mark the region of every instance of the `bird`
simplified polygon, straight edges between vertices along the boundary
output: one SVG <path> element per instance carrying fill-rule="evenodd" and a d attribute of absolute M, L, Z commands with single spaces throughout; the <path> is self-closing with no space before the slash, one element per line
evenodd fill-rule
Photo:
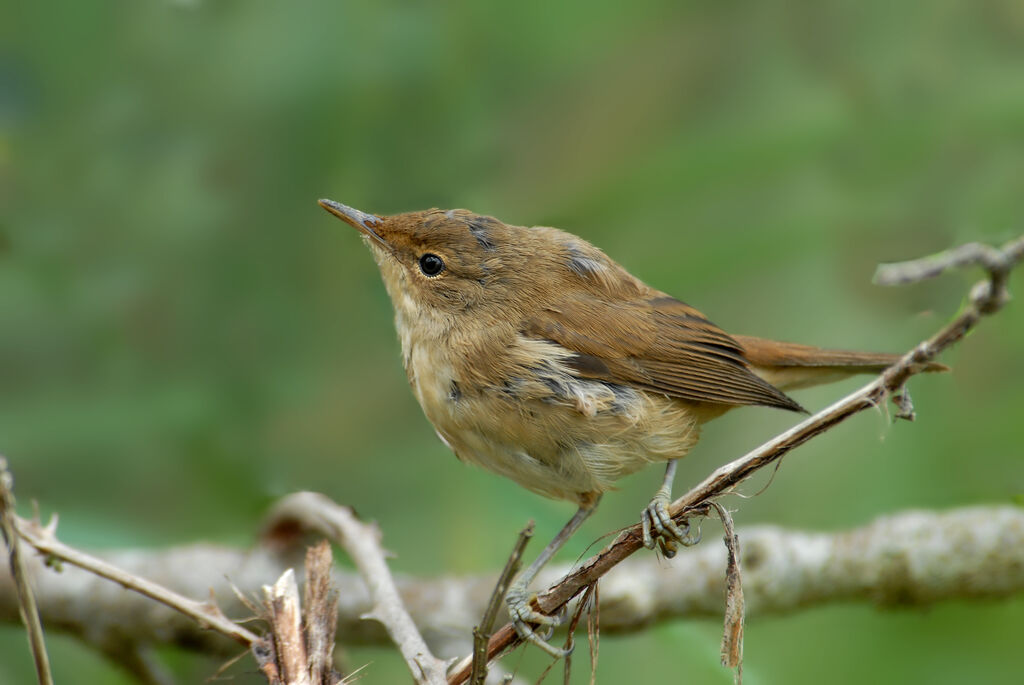
<path fill-rule="evenodd" d="M 859 373 L 879 373 L 897 361 L 900 355 L 828 349 L 726 333 L 695 308 L 642 282 L 588 241 L 558 228 L 517 226 L 464 209 L 433 209 L 390 215 L 369 214 L 332 200 L 320 199 L 319 206 L 359 231 L 376 261 L 394 309 L 403 362 L 411 389 L 438 436 L 460 460 L 495 472 L 542 496 L 575 503 L 577 512 L 526 570 L 515 579 L 504 599 L 518 634 L 556 657 L 567 652 L 549 643 L 541 631 L 561 621 L 533 609 L 529 583 L 589 516 L 616 481 L 653 463 L 666 464 L 663 482 L 641 514 L 643 545 L 670 555 L 695 540 L 668 513 L 677 461 L 697 445 L 702 425 L 734 408 L 755 405 L 806 412 L 786 391 L 843 379 Z M 930 364 L 927 370 L 944 370 L 942 365 Z"/>

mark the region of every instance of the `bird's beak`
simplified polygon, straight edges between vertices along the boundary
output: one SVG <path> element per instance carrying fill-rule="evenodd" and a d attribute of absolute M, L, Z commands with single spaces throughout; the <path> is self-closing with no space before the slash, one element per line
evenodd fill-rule
<path fill-rule="evenodd" d="M 372 229 L 383 224 L 383 219 L 375 215 L 368 214 L 335 201 L 327 199 L 319 199 L 318 204 L 324 209 L 347 223 L 362 233 L 389 249 L 391 248 L 384 239 Z"/>

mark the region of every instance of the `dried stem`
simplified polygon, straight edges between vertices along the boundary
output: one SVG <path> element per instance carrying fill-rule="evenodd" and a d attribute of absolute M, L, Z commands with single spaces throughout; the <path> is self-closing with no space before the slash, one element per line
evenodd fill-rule
<path fill-rule="evenodd" d="M 251 651 L 261 671 L 271 685 L 339 685 L 344 677 L 333 668 L 334 639 L 337 620 L 337 594 L 331 584 L 332 557 L 330 544 L 324 539 L 318 544 L 308 549 L 305 558 L 306 580 L 303 602 L 300 606 L 298 589 L 293 570 L 288 568 L 272 586 L 263 586 L 263 607 L 259 612 L 270 627 L 270 635 L 252 646 Z"/>
<path fill-rule="evenodd" d="M 736 669 L 736 680 L 738 685 L 742 676 L 742 661 L 744 618 L 744 599 L 742 591 L 739 544 L 731 515 L 725 507 L 716 501 L 711 501 L 711 505 L 716 511 L 724 529 L 724 539 L 727 552 L 726 579 L 726 604 L 721 655 L 722 664 L 726 667 Z"/>
<path fill-rule="evenodd" d="M 317 530 L 339 543 L 354 561 L 373 598 L 373 609 L 363 617 L 375 619 L 383 624 L 393 642 L 398 648 L 417 682 L 438 685 L 445 683 L 446 664 L 434 657 L 420 634 L 402 601 L 386 563 L 383 550 L 380 546 L 380 532 L 376 525 L 360 522 L 351 509 L 338 505 L 325 496 L 310 492 L 301 492 L 289 496 L 280 501 L 270 514 L 271 528 L 300 524 L 305 530 Z"/>
<path fill-rule="evenodd" d="M 330 544 L 325 540 L 307 551 L 305 564 L 306 578 L 303 603 L 305 608 L 304 627 L 309 664 L 310 681 L 316 685 L 332 684 L 342 680 L 341 675 L 335 672 L 333 656 L 338 615 L 338 594 L 331 584 L 331 572 L 333 561 Z"/>
<path fill-rule="evenodd" d="M 20 550 L 20 541 L 16 526 L 15 501 L 13 490 L 13 477 L 8 469 L 6 459 L 0 456 L 0 531 L 9 551 L 9 563 L 17 594 L 21 618 L 26 628 L 37 675 L 37 679 L 40 685 L 52 685 L 53 681 L 38 609 L 34 595 Z"/>
<path fill-rule="evenodd" d="M 881 405 L 887 398 L 900 391 L 911 376 L 924 370 L 924 363 L 934 360 L 938 354 L 961 339 L 984 317 L 998 311 L 1009 298 L 1006 288 L 1008 274 L 1024 257 L 1024 237 L 1020 237 L 997 249 L 973 244 L 919 260 L 889 265 L 882 269 L 878 280 L 883 283 L 905 283 L 931 277 L 953 266 L 980 264 L 990 276 L 972 288 L 969 304 L 964 311 L 929 339 L 921 343 L 873 381 L 740 458 L 719 468 L 699 484 L 673 502 L 669 510 L 675 520 L 682 522 L 697 508 L 724 494 L 731 492 L 755 472 L 776 462 L 793 449 L 860 412 Z M 580 568 L 538 596 L 537 603 L 544 613 L 553 614 L 578 594 L 642 547 L 640 523 L 625 530 L 604 550 L 584 563 Z M 519 644 L 521 640 L 511 624 L 507 624 L 493 636 L 488 647 L 488 658 L 492 659 Z M 464 683 L 469 673 L 457 672 L 448 681 L 453 684 Z"/>
<path fill-rule="evenodd" d="M 271 685 L 311 685 L 308 669 L 308 657 L 301 625 L 302 617 L 298 589 L 293 570 L 289 569 L 271 586 L 264 586 L 263 590 L 265 606 L 271 627 L 272 637 L 272 644 L 267 644 L 272 650 L 263 647 L 255 649 L 257 659 L 261 664 L 261 668 Z M 264 654 L 272 655 L 273 658 L 264 658 Z"/>

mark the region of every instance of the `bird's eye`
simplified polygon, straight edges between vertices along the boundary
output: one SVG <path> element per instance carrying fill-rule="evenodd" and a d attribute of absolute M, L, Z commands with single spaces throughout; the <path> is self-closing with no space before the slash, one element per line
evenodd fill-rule
<path fill-rule="evenodd" d="M 421 256 L 419 260 L 419 265 L 422 272 L 427 276 L 433 277 L 441 273 L 445 267 L 444 261 L 438 256 L 432 253 L 428 253 Z"/>

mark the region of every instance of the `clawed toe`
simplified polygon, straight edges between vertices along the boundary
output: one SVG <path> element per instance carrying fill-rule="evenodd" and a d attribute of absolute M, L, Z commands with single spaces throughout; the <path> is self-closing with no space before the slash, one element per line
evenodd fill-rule
<path fill-rule="evenodd" d="M 699 535 L 695 538 L 690 536 L 690 529 L 688 524 L 678 525 L 668 513 L 668 497 L 659 493 L 651 501 L 643 511 L 641 517 L 643 544 L 649 549 L 654 549 L 656 544 L 668 558 L 674 557 L 678 549 L 678 545 L 689 546 L 699 543 Z"/>
<path fill-rule="evenodd" d="M 558 658 L 564 657 L 572 652 L 572 648 L 565 649 L 554 646 L 548 641 L 553 634 L 555 626 L 560 625 L 564 620 L 565 615 L 564 611 L 552 616 L 541 613 L 532 608 L 531 601 L 534 596 L 529 594 L 524 587 L 514 586 L 507 591 L 506 602 L 510 617 L 517 632 L 521 638 L 536 645 L 553 657 Z M 535 626 L 545 626 L 547 629 L 543 635 L 536 630 Z"/>

